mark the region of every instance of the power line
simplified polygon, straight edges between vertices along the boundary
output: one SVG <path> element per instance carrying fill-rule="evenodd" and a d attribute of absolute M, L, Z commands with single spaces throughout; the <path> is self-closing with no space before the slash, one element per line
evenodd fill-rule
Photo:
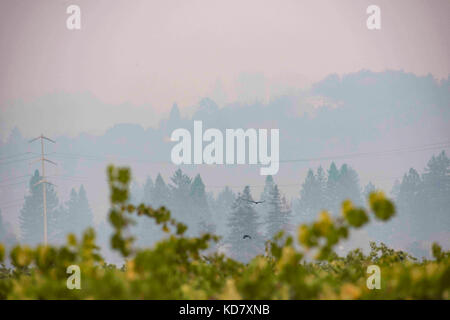
<path fill-rule="evenodd" d="M 15 163 L 24 161 L 31 160 L 35 159 L 35 157 L 31 157 L 27 158 L 14 160 L 9 161 L 0 163 L 0 167 L 2 165 L 15 164 Z"/>
<path fill-rule="evenodd" d="M 326 160 L 333 160 L 374 156 L 382 156 L 393 155 L 401 153 L 417 152 L 438 149 L 450 147 L 450 141 L 446 141 L 444 142 L 435 143 L 425 144 L 427 145 L 409 147 L 378 151 L 353 153 L 318 157 L 287 159 L 278 160 L 280 163 L 297 162 L 308 162 Z M 139 158 L 123 157 L 111 155 L 92 155 L 72 153 L 63 153 L 55 152 L 55 156 L 64 158 L 75 159 L 83 158 L 84 159 L 94 161 L 105 161 L 115 159 L 133 162 L 155 163 L 168 164 L 174 164 L 170 161 L 158 160 L 154 160 Z"/>
<path fill-rule="evenodd" d="M 88 155 L 82 154 L 66 153 L 62 153 L 56 152 L 54 157 L 57 157 L 69 159 L 77 159 L 82 158 L 86 160 L 93 161 L 107 161 L 120 160 L 134 162 L 138 162 L 158 164 L 158 163 L 163 164 L 172 163 L 171 161 L 161 160 L 142 159 L 138 158 L 130 158 L 117 156 L 107 155 L 101 156 L 103 155 Z"/>
<path fill-rule="evenodd" d="M 0 161 L 7 159 L 8 159 L 20 156 L 31 153 L 29 152 L 22 152 L 24 153 L 20 153 L 8 156 L 0 157 Z"/>
<path fill-rule="evenodd" d="M 346 154 L 331 156 L 312 158 L 304 158 L 285 160 L 280 160 L 280 162 L 293 162 L 329 160 L 374 156 L 393 155 L 400 153 L 413 152 L 444 148 L 450 146 L 449 140 L 444 142 L 431 143 L 425 145 L 393 149 L 381 151 L 366 152 Z M 62 155 L 63 157 L 82 158 L 86 158 L 89 160 L 105 161 L 108 157 L 117 158 L 130 161 L 135 161 L 155 163 L 172 163 L 167 161 L 154 161 L 143 159 L 129 158 L 110 156 L 96 156 L 83 154 L 53 153 L 56 155 Z M 78 181 L 83 180 L 88 180 L 88 177 L 81 177 L 65 175 L 54 175 L 49 177 Z M 232 188 L 239 188 L 244 187 L 248 184 L 239 185 L 229 186 L 225 185 L 217 186 L 206 186 L 206 188 L 223 188 L 227 187 Z M 293 183 L 289 184 L 280 184 L 279 187 L 286 187 L 301 186 L 302 183 Z M 27 181 L 23 181 L 17 183 L 2 185 L 0 187 L 6 187 L 24 183 Z M 7 181 L 29 176 L 30 175 L 24 175 L 26 176 L 14 177 L 3 181 Z M 381 177 L 386 180 L 402 178 L 400 177 Z M 248 185 L 250 187 L 255 188 L 264 187 L 264 185 Z M 376 181 L 377 177 L 372 178 L 364 178 L 369 180 Z M 43 155 L 45 155 L 42 150 L 40 159 L 42 162 Z M 53 142 L 54 141 L 44 137 L 42 138 Z M 44 158 L 44 161 L 50 162 L 49 160 Z M 20 159 L 24 161 L 29 159 Z M 33 140 L 40 139 L 40 137 Z"/>
<path fill-rule="evenodd" d="M 339 155 L 313 158 L 306 158 L 283 160 L 278 161 L 280 162 L 305 162 L 325 160 L 331 160 L 352 158 L 372 156 L 377 156 L 394 155 L 399 153 L 403 153 L 424 151 L 445 148 L 450 146 L 450 142 L 442 143 L 426 145 L 421 147 L 414 147 L 394 149 L 382 151 L 356 153 Z"/>
<path fill-rule="evenodd" d="M 23 181 L 22 181 L 14 183 L 4 185 L 0 185 L 0 188 L 8 187 L 21 184 L 26 183 L 29 181 L 25 180 Z"/>
<path fill-rule="evenodd" d="M 279 163 L 302 162 L 307 162 L 344 159 L 379 156 L 389 156 L 403 153 L 416 152 L 431 150 L 450 147 L 450 141 L 446 141 L 444 142 L 432 143 L 424 145 L 386 150 L 369 152 L 350 153 L 346 154 L 304 158 L 284 159 L 279 160 Z M 120 160 L 134 162 L 139 162 L 157 164 L 174 164 L 170 161 L 164 160 L 155 160 L 140 158 L 124 157 L 113 155 L 95 155 L 72 153 L 68 153 L 54 152 L 53 155 L 59 158 L 74 159 L 78 159 L 82 158 L 86 160 L 95 161 L 107 161 Z M 5 165 L 28 160 L 34 159 L 33 157 L 31 158 L 27 158 L 9 161 L 0 163 L 0 165 Z M 13 157 L 22 156 L 26 154 L 31 154 L 34 152 L 28 152 L 4 157 L 4 159 Z"/>
<path fill-rule="evenodd" d="M 5 179 L 2 179 L 1 182 L 3 182 L 15 180 L 20 179 L 25 177 L 29 177 L 32 175 L 28 174 L 26 175 L 25 175 L 14 177 L 9 178 Z"/>

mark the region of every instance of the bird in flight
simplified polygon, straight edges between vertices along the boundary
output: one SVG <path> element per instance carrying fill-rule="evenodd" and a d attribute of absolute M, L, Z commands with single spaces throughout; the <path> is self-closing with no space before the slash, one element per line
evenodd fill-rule
<path fill-rule="evenodd" d="M 251 236 L 246 234 L 246 235 L 243 236 L 243 239 L 252 239 Z"/>
<path fill-rule="evenodd" d="M 251 203 L 256 204 L 264 203 L 266 201 L 255 201 L 247 199 L 241 199 Z"/>

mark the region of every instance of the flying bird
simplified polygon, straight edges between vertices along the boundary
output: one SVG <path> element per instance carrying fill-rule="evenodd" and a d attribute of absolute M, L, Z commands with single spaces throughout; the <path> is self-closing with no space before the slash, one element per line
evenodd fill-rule
<path fill-rule="evenodd" d="M 264 203 L 266 201 L 255 201 L 247 199 L 241 199 L 251 203 L 256 204 Z"/>
<path fill-rule="evenodd" d="M 252 239 L 250 235 L 245 235 L 244 234 L 243 239 Z"/>

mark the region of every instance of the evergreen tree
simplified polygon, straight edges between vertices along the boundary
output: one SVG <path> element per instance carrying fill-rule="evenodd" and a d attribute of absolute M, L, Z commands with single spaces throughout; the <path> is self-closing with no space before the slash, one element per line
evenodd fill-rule
<path fill-rule="evenodd" d="M 300 194 L 300 199 L 299 203 L 300 215 L 302 218 L 302 220 L 311 220 L 317 215 L 320 208 L 323 204 L 322 199 L 323 191 L 320 183 L 316 178 L 316 177 L 311 169 L 309 169 L 305 181 L 302 185 L 302 188 Z"/>
<path fill-rule="evenodd" d="M 231 208 L 233 204 L 236 199 L 236 196 L 232 190 L 227 186 L 218 194 L 216 202 L 221 209 L 225 211 L 229 211 Z"/>
<path fill-rule="evenodd" d="M 416 238 L 422 235 L 422 228 L 423 228 L 421 215 L 423 211 L 423 200 L 421 197 L 423 184 L 420 176 L 415 169 L 411 168 L 407 174 L 405 174 L 401 183 L 398 195 L 396 201 L 403 230 L 415 236 Z"/>
<path fill-rule="evenodd" d="M 327 179 L 324 171 L 321 165 L 319 167 L 317 170 L 316 179 L 319 186 L 322 192 L 322 196 L 324 196 L 325 191 L 326 187 Z"/>
<path fill-rule="evenodd" d="M 93 227 L 93 214 L 90 207 L 85 189 L 83 185 L 81 185 L 78 192 L 78 226 L 80 233 L 89 228 Z"/>
<path fill-rule="evenodd" d="M 158 240 L 162 237 L 162 233 L 156 225 L 153 219 L 151 219 L 145 216 L 138 216 L 135 220 L 136 224 L 134 227 L 137 237 L 136 241 L 139 246 L 144 247 L 150 247 L 154 242 Z M 155 191 L 155 187 L 153 181 L 151 177 L 147 177 L 146 181 L 143 187 L 142 194 L 141 202 L 138 204 L 143 203 L 149 206 L 155 207 L 153 203 L 156 200 L 153 197 Z M 160 181 L 160 185 L 162 180 L 161 176 L 159 174 Z"/>
<path fill-rule="evenodd" d="M 43 183 L 38 184 L 42 179 L 38 170 L 36 170 L 30 180 L 29 185 L 30 193 L 25 196 L 25 202 L 23 207 L 21 210 L 19 219 L 20 221 L 21 234 L 23 242 L 31 245 L 35 245 L 43 242 L 44 238 L 43 198 Z M 63 225 L 61 217 L 61 211 L 58 206 L 59 202 L 56 194 L 52 185 L 46 184 L 46 191 L 47 213 L 47 228 L 48 240 L 52 242 L 58 242 L 62 240 L 63 235 L 61 225 Z"/>
<path fill-rule="evenodd" d="M 63 227 L 65 235 L 66 234 L 71 233 L 78 234 L 77 222 L 78 208 L 78 195 L 75 189 L 73 188 L 72 187 L 70 194 L 69 199 L 65 204 L 64 214 L 67 218 L 67 224 Z"/>
<path fill-rule="evenodd" d="M 144 185 L 143 189 L 142 202 L 156 209 L 162 206 L 168 207 L 169 203 L 169 190 L 161 175 L 159 173 L 153 185 L 152 178 L 148 177 Z M 137 244 L 142 247 L 149 247 L 164 236 L 163 233 L 153 220 L 145 216 L 140 216 L 135 219 L 137 225 L 133 227 L 136 229 L 137 239 Z"/>
<path fill-rule="evenodd" d="M 332 162 L 328 171 L 328 175 L 327 177 L 325 197 L 326 197 L 326 208 L 332 212 L 335 213 L 339 212 L 340 206 L 339 184 L 339 171 L 336 166 L 334 162 Z"/>
<path fill-rule="evenodd" d="M 288 224 L 290 210 L 288 208 L 285 197 L 281 197 L 277 184 L 275 185 L 272 190 L 270 194 L 269 205 L 269 211 L 266 222 L 267 224 L 267 238 L 272 239 L 275 234 L 282 230 L 286 231 Z"/>
<path fill-rule="evenodd" d="M 93 227 L 93 214 L 90 208 L 85 189 L 83 185 L 81 185 L 78 192 L 72 188 L 69 199 L 66 203 L 66 209 L 64 213 L 64 219 L 63 217 L 64 224 L 61 224 L 61 228 L 64 232 L 64 234 L 71 233 L 81 236 L 84 231 L 88 228 Z"/>
<path fill-rule="evenodd" d="M 286 196 L 283 195 L 281 199 L 281 208 L 282 212 L 286 212 L 286 213 L 290 214 L 292 210 L 291 207 L 292 207 L 290 202 L 287 200 Z"/>
<path fill-rule="evenodd" d="M 218 234 L 224 235 L 226 233 L 226 229 L 228 217 L 236 197 L 233 191 L 229 187 L 225 187 L 218 195 L 216 201 L 216 208 L 213 214 L 215 222 L 216 220 L 217 230 Z"/>
<path fill-rule="evenodd" d="M 343 164 L 340 169 L 338 181 L 338 191 L 339 197 L 338 199 L 339 203 L 349 198 L 354 204 L 358 205 L 362 205 L 361 194 L 361 190 L 359 184 L 359 180 L 358 175 L 355 170 L 350 167 L 346 164 Z"/>
<path fill-rule="evenodd" d="M 263 201 L 258 208 L 263 217 L 266 217 L 268 214 L 270 209 L 269 202 L 269 201 L 271 197 L 271 193 L 273 190 L 275 184 L 272 175 L 267 175 L 269 176 L 266 176 L 264 188 L 263 192 L 261 194 L 260 201 Z"/>
<path fill-rule="evenodd" d="M 327 180 L 325 172 L 322 167 L 321 165 L 317 170 L 316 176 L 316 180 L 318 185 L 318 191 L 319 193 L 317 197 L 320 204 L 318 207 L 321 210 L 326 209 L 325 205 L 326 201 L 326 196 L 325 191 L 326 193 L 326 188 Z"/>
<path fill-rule="evenodd" d="M 375 185 L 371 182 L 369 180 L 369 182 L 364 188 L 363 194 L 364 200 L 365 201 L 367 201 L 368 197 L 372 192 L 376 191 L 376 189 Z"/>
<path fill-rule="evenodd" d="M 446 155 L 444 150 L 437 156 L 433 156 L 428 162 L 423 175 L 423 193 L 422 198 L 427 209 L 426 212 L 422 213 L 423 216 L 430 215 L 426 218 L 429 231 L 434 232 L 442 231 L 447 232 L 450 228 L 450 160 Z"/>
<path fill-rule="evenodd" d="M 437 156 L 432 156 L 424 170 L 422 177 L 415 169 L 411 168 L 403 177 L 401 183 L 396 183 L 392 191 L 394 196 L 398 213 L 392 222 L 394 226 L 396 234 L 404 234 L 416 240 L 415 244 L 410 246 L 410 250 L 417 255 L 423 255 L 419 244 L 423 241 L 429 241 L 431 237 L 448 232 L 450 225 L 450 161 L 443 151 Z"/>
<path fill-rule="evenodd" d="M 214 193 L 210 191 L 211 192 L 206 192 L 206 197 L 207 205 L 209 209 L 210 218 L 215 228 L 215 233 L 217 234 L 220 222 L 216 217 L 219 210 L 218 204 L 215 198 Z"/>
<path fill-rule="evenodd" d="M 190 220 L 195 221 L 194 227 L 195 225 L 194 233 L 195 231 L 206 232 L 213 232 L 215 229 L 212 221 L 205 191 L 205 186 L 199 174 L 197 175 L 192 183 L 190 192 L 191 214 Z"/>
<path fill-rule="evenodd" d="M 170 116 L 169 117 L 170 121 L 174 121 L 175 122 L 180 120 L 181 118 L 180 112 L 177 104 L 175 103 L 174 103 L 170 112 Z"/>
<path fill-rule="evenodd" d="M 372 238 L 378 242 L 388 243 L 393 241 L 395 235 L 399 226 L 397 219 L 398 219 L 398 216 L 394 216 L 389 222 L 381 221 L 374 219 L 371 222 L 365 229 L 368 235 Z M 372 182 L 368 182 L 368 183 L 365 187 L 362 195 L 367 208 L 368 205 L 368 198 L 371 193 L 377 190 L 376 186 Z"/>
<path fill-rule="evenodd" d="M 184 174 L 181 169 L 178 169 L 171 178 L 172 185 L 169 185 L 171 191 L 170 208 L 176 218 L 186 223 L 191 226 L 193 221 L 189 215 L 189 210 L 191 203 L 190 199 L 191 183 L 191 178 Z"/>
<path fill-rule="evenodd" d="M 271 196 L 272 191 L 275 185 L 273 177 L 271 175 L 267 175 L 265 180 L 265 184 L 263 192 L 261 196 L 261 200 L 269 200 Z"/>
<path fill-rule="evenodd" d="M 228 222 L 229 232 L 227 239 L 227 241 L 231 246 L 231 255 L 236 259 L 243 262 L 247 262 L 256 255 L 264 253 L 264 239 L 259 232 L 258 216 L 251 202 L 253 199 L 251 195 L 249 186 L 246 186 L 241 194 L 239 194 L 232 207 Z"/>
<path fill-rule="evenodd" d="M 154 191 L 151 195 L 151 204 L 152 204 L 154 208 L 158 208 L 162 206 L 163 206 L 167 207 L 169 203 L 169 197 L 170 193 L 169 189 L 160 174 L 159 173 L 155 181 Z"/>

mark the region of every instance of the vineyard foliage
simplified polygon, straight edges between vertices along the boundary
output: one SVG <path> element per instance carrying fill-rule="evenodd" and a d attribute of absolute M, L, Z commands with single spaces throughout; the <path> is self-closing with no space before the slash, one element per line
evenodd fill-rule
<path fill-rule="evenodd" d="M 244 264 L 212 250 L 213 244 L 219 241 L 218 237 L 207 232 L 197 237 L 186 237 L 186 226 L 174 220 L 165 208 L 154 209 L 143 204 L 136 206 L 129 203 L 129 186 L 131 175 L 129 169 L 110 166 L 108 170 L 111 207 L 108 217 L 114 231 L 111 237 L 111 247 L 119 252 L 126 262 L 121 268 L 106 263 L 100 255 L 94 231 L 88 228 L 80 239 L 69 233 L 65 246 L 56 247 L 40 245 L 36 247 L 16 246 L 7 253 L 4 246 L 0 244 L 0 299 L 450 299 L 450 253 L 442 250 L 437 243 L 432 248 L 434 259 L 420 261 L 404 252 L 391 249 L 383 244 L 371 243 L 371 251 L 367 256 L 359 249 L 351 251 L 343 258 L 334 253 L 335 246 L 352 232 L 368 223 L 371 219 L 388 220 L 395 214 L 395 206 L 380 192 L 371 193 L 368 200 L 368 210 L 355 206 L 348 200 L 343 202 L 340 216 L 336 217 L 325 211 L 321 212 L 315 222 L 299 226 L 295 237 L 280 232 L 266 244 L 265 254 L 254 257 L 249 263 Z M 150 248 L 142 249 L 135 246 L 135 240 L 129 230 L 136 215 L 153 219 L 168 236 Z M 67 268 L 71 265 L 78 265 L 81 271 L 81 288 L 69 290 L 67 286 Z M 377 265 L 380 269 L 381 289 L 368 289 L 367 280 L 370 275 L 367 271 L 370 265 Z M 5 267 L 6 256 L 8 254 L 12 267 Z"/>

